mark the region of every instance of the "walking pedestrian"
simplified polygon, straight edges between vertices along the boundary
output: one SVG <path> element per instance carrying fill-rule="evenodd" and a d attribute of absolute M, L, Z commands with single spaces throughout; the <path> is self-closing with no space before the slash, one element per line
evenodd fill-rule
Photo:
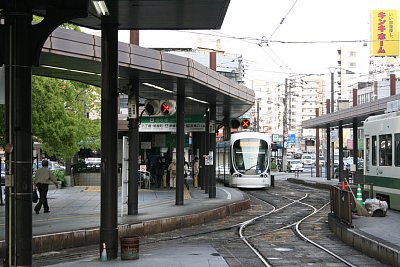
<path fill-rule="evenodd" d="M 158 158 L 156 163 L 155 164 L 155 169 L 156 183 L 156 187 L 159 188 L 161 187 L 162 181 L 162 177 L 164 173 L 164 170 L 163 165 L 161 161 L 161 158 Z"/>
<path fill-rule="evenodd" d="M 47 196 L 48 190 L 48 186 L 53 183 L 58 189 L 58 183 L 57 179 L 53 173 L 49 170 L 48 166 L 49 162 L 47 160 L 43 160 L 42 163 L 42 168 L 38 169 L 35 174 L 34 184 L 39 192 L 40 197 L 38 202 L 34 209 L 37 215 L 41 209 L 42 205 L 44 209 L 44 213 L 48 213 L 50 212 L 48 204 Z"/>

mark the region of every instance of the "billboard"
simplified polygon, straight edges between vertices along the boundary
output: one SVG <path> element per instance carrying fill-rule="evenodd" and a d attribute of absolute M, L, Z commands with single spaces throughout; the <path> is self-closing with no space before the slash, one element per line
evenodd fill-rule
<path fill-rule="evenodd" d="M 372 56 L 380 57 L 389 56 L 399 56 L 399 42 L 398 23 L 397 10 L 373 10 L 372 13 L 372 47 Z"/>

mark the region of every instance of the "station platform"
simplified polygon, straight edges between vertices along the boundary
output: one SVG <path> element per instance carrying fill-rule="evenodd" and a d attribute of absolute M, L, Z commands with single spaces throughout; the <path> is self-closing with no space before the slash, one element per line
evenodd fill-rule
<path fill-rule="evenodd" d="M 121 192 L 118 192 L 118 231 L 120 236 L 134 236 L 149 235 L 195 225 L 222 218 L 239 211 L 250 208 L 250 201 L 240 190 L 223 187 L 217 187 L 216 198 L 210 199 L 208 194 L 199 188 L 191 188 L 184 191 L 184 205 L 175 205 L 176 191 L 169 189 L 139 189 L 138 204 L 138 215 L 127 215 L 127 204 L 121 205 Z M 45 253 L 82 246 L 97 245 L 100 239 L 100 187 L 68 187 L 60 189 L 51 186 L 48 193 L 48 200 L 50 208 L 50 213 L 44 213 L 42 209 L 38 215 L 34 211 L 34 203 L 32 203 L 33 233 L 32 245 L 34 254 Z M 143 256 L 133 262 L 139 266 L 157 266 L 170 261 L 171 266 L 228 266 L 223 258 L 210 246 L 196 248 L 196 254 L 193 254 L 193 248 L 186 248 L 182 247 L 179 251 L 179 255 L 185 255 L 185 249 L 188 256 L 176 258 L 176 254 L 172 254 L 167 248 L 158 248 L 157 257 Z M 103 266 L 114 266 L 131 265 L 132 261 L 115 260 L 101 263 L 97 257 L 93 259 L 84 259 L 80 262 L 69 263 L 64 266 L 87 266 L 99 264 Z M 5 255 L 5 208 L 3 204 L 0 208 L 0 220 L 4 223 L 0 223 L 0 256 Z M 198 265 L 193 265 L 194 261 Z"/>
<path fill-rule="evenodd" d="M 118 216 L 119 234 L 123 236 L 136 235 L 148 235 L 199 224 L 224 217 L 236 212 L 250 207 L 249 199 L 239 190 L 221 186 L 217 188 L 217 198 L 211 199 L 200 188 L 192 188 L 185 192 L 184 205 L 180 206 L 175 205 L 175 190 L 164 189 L 148 190 L 139 190 L 139 215 L 127 215 L 127 205 L 121 206 L 119 197 Z M 32 206 L 33 228 L 33 245 L 35 254 L 80 246 L 98 244 L 100 220 L 100 187 L 68 187 L 61 189 L 50 189 L 48 196 L 51 213 L 35 214 Z M 400 212 L 389 210 L 385 217 L 364 217 L 354 216 L 352 229 L 334 220 L 334 216 L 328 216 L 329 223 L 335 227 L 334 233 L 341 232 L 339 236 L 344 242 L 385 263 L 392 266 L 400 266 L 400 230 L 398 226 L 400 221 Z M 228 266 L 224 259 L 210 246 L 196 246 L 196 254 L 193 253 L 193 248 L 189 246 L 179 247 L 179 258 L 174 249 L 166 247 L 156 247 L 150 255 L 141 250 L 139 259 L 134 261 L 135 266 L 210 266 L 217 267 Z M 338 179 L 329 180 L 321 177 L 311 177 L 304 174 L 298 176 L 286 173 L 275 173 L 275 180 L 285 180 L 318 188 L 324 188 L 329 189 L 331 185 L 338 185 Z M 80 262 L 61 263 L 54 266 L 92 266 L 100 264 L 104 266 L 131 266 L 134 262 L 118 259 L 106 262 L 100 262 L 98 258 L 83 258 Z M 0 249 L 4 252 L 4 224 L 0 224 Z M 4 221 L 4 206 L 0 206 L 0 220 Z"/>

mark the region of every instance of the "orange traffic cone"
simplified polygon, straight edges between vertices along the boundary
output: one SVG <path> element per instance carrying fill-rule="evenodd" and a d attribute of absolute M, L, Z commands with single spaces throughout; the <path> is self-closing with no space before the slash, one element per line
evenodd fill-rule
<path fill-rule="evenodd" d="M 344 190 L 346 189 L 346 185 L 344 181 L 342 181 L 341 189 Z"/>

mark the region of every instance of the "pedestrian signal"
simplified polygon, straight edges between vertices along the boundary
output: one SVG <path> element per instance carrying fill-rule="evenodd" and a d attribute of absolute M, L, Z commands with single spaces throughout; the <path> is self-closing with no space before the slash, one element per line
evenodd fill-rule
<path fill-rule="evenodd" d="M 160 101 L 158 100 L 147 100 L 145 103 L 145 110 L 148 115 L 158 115 L 160 112 Z"/>
<path fill-rule="evenodd" d="M 176 110 L 176 102 L 173 100 L 165 100 L 160 102 L 160 111 L 162 115 L 169 116 L 175 114 Z"/>
<path fill-rule="evenodd" d="M 250 120 L 248 119 L 242 119 L 241 121 L 241 125 L 242 129 L 248 129 L 250 126 Z"/>
<path fill-rule="evenodd" d="M 235 119 L 232 119 L 231 122 L 231 128 L 235 129 L 239 128 L 241 124 L 239 120 Z"/>

